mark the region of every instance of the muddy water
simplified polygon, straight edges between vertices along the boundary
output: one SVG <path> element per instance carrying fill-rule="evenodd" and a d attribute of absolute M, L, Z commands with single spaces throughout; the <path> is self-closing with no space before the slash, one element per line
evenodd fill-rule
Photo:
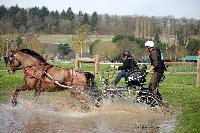
<path fill-rule="evenodd" d="M 134 132 L 143 133 L 150 132 L 154 133 L 161 132 L 171 132 L 174 128 L 175 124 L 174 117 L 170 115 L 164 114 L 160 111 L 154 109 L 150 109 L 144 105 L 134 104 L 124 104 L 110 105 L 100 108 L 94 108 L 87 112 L 81 112 L 66 110 L 58 110 L 51 106 L 47 105 L 43 103 L 35 103 L 31 101 L 23 100 L 21 99 L 16 107 L 12 107 L 8 104 L 0 104 L 0 133 L 10 133 L 14 132 L 21 133 L 38 133 L 36 132 L 45 133 L 100 133 L 130 133 Z"/>

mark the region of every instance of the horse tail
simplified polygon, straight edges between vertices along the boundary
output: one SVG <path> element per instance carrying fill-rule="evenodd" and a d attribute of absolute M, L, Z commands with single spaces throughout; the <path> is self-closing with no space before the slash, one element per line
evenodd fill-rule
<path fill-rule="evenodd" d="M 94 75 L 92 73 L 88 72 L 84 72 L 87 80 L 88 81 L 88 85 L 91 86 L 95 83 L 94 79 Z"/>
<path fill-rule="evenodd" d="M 95 77 L 93 76 L 95 75 L 89 72 L 84 72 L 86 76 L 88 83 L 89 90 L 92 92 L 91 94 L 96 97 L 100 95 L 101 93 L 101 92 L 98 88 L 94 79 Z"/>

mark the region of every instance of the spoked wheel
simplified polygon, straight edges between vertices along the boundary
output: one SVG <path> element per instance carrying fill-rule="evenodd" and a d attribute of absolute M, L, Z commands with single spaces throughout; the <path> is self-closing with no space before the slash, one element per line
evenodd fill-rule
<path fill-rule="evenodd" d="M 144 103 L 150 106 L 150 107 L 154 107 L 160 105 L 161 101 L 155 96 L 151 93 L 144 91 L 145 92 L 141 92 L 138 94 L 136 102 L 139 103 Z"/>
<path fill-rule="evenodd" d="M 156 97 L 152 95 L 148 95 L 146 98 L 146 99 L 145 103 L 151 107 L 155 107 L 155 106 L 159 105 L 159 101 L 155 98 Z"/>

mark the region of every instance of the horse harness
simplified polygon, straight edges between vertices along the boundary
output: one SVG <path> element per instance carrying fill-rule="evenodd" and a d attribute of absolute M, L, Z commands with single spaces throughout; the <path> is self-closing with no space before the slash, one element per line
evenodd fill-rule
<path fill-rule="evenodd" d="M 43 73 L 48 71 L 48 69 L 49 69 L 53 66 L 49 64 L 39 63 L 41 64 L 36 64 L 24 67 L 23 70 L 24 68 L 24 77 L 27 78 L 35 78 L 39 83 L 39 88 L 41 88 L 42 82 L 43 82 L 45 77 L 45 73 Z M 42 71 L 43 71 L 41 75 L 42 76 L 36 77 L 38 76 L 35 76 L 36 71 L 37 73 L 37 67 L 43 66 L 44 64 L 44 67 Z M 36 67 L 34 71 L 35 72 L 29 72 L 28 70 L 34 67 L 35 67 Z"/>
<path fill-rule="evenodd" d="M 39 82 L 40 80 L 39 86 L 40 88 L 45 77 L 46 76 L 55 84 L 60 87 L 65 88 L 73 88 L 72 86 L 60 84 L 57 80 L 55 80 L 49 73 L 48 75 L 48 70 L 54 66 L 49 64 L 40 63 L 40 64 L 28 66 L 24 67 L 24 75 L 26 79 L 26 77 L 33 78 L 34 78 L 38 80 Z M 33 72 L 28 72 L 29 69 L 35 66 L 35 67 L 39 66 L 43 66 L 41 65 L 45 65 L 44 68 L 43 72 L 40 78 L 39 78 L 35 76 L 34 76 L 37 70 L 36 70 L 32 73 Z M 69 84 L 73 85 L 72 84 L 74 80 L 74 77 L 78 78 L 77 75 L 77 71 L 72 70 L 71 72 L 72 78 L 70 82 L 72 82 Z"/>

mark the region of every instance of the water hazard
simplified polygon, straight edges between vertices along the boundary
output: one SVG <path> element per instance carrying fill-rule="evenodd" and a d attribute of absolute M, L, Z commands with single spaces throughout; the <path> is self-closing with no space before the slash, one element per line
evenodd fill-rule
<path fill-rule="evenodd" d="M 43 133 L 55 133 L 53 132 L 62 133 L 125 133 L 123 132 L 130 133 L 135 132 L 142 133 L 151 132 L 155 133 L 160 132 L 172 132 L 175 126 L 175 121 L 173 115 L 163 114 L 161 111 L 149 109 L 147 106 L 138 104 L 111 104 L 104 107 L 92 109 L 86 112 L 80 112 L 73 110 L 58 110 L 58 109 L 43 103 L 36 103 L 32 101 L 27 100 L 19 99 L 19 104 L 15 107 L 13 107 L 9 104 L 0 104 L 0 133 L 8 133 L 12 132 L 27 133 L 25 132 L 34 133 L 38 132 Z"/>

